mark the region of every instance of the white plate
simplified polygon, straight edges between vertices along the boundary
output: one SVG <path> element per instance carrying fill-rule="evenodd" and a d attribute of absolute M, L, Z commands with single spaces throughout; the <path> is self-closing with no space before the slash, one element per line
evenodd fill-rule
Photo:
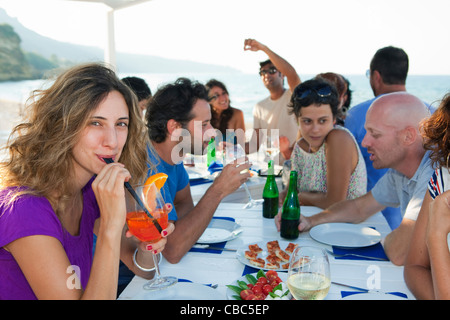
<path fill-rule="evenodd" d="M 185 166 L 185 168 L 189 176 L 189 178 L 190 180 L 206 178 L 208 177 L 209 173 L 206 169 L 202 169 L 198 168 Z"/>
<path fill-rule="evenodd" d="M 232 221 L 223 219 L 219 219 L 213 218 L 207 228 L 202 235 L 197 241 L 197 243 L 202 244 L 212 244 L 232 240 L 238 237 L 240 233 L 241 229 L 240 225 Z"/>
<path fill-rule="evenodd" d="M 397 296 L 397 295 L 382 293 L 375 292 L 373 293 L 358 293 L 349 295 L 341 299 L 344 300 L 408 300 L 403 297 Z"/>
<path fill-rule="evenodd" d="M 249 249 L 248 245 L 253 244 L 258 244 L 259 247 L 263 250 L 262 252 L 258 254 L 258 258 L 267 259 L 265 258 L 269 255 L 266 244 L 271 241 L 265 241 L 263 242 L 249 243 L 237 250 L 236 255 L 238 260 L 245 265 L 255 268 L 266 270 L 271 270 L 288 272 L 288 269 L 282 269 L 281 266 L 283 264 L 289 263 L 287 262 L 282 262 L 280 263 L 280 268 L 278 269 L 260 268 L 250 263 L 250 262 L 245 256 L 245 251 L 248 251 Z M 278 240 L 280 248 L 284 251 L 290 242 L 286 241 L 282 241 Z"/>
<path fill-rule="evenodd" d="M 236 300 L 233 296 L 237 295 L 237 293 L 232 290 L 228 288 L 227 287 L 226 296 L 228 300 Z M 278 272 L 278 275 L 283 282 L 287 284 L 287 280 L 288 274 L 284 272 Z M 248 283 L 248 281 L 245 276 L 243 276 L 238 279 L 234 281 L 231 285 L 235 285 L 238 286 L 237 281 L 243 281 L 247 283 Z M 255 278 L 257 277 L 257 273 L 251 273 Z"/>
<path fill-rule="evenodd" d="M 178 282 L 178 283 L 170 287 L 164 289 L 151 291 L 142 289 L 138 295 L 132 298 L 134 300 L 225 300 L 225 297 L 219 291 L 208 286 L 196 283 L 184 282 Z"/>
<path fill-rule="evenodd" d="M 313 227 L 310 231 L 310 236 L 315 240 L 330 245 L 341 247 L 367 247 L 376 244 L 381 241 L 381 236 L 379 232 L 371 228 L 349 223 L 329 223 L 327 224 L 323 224 Z"/>

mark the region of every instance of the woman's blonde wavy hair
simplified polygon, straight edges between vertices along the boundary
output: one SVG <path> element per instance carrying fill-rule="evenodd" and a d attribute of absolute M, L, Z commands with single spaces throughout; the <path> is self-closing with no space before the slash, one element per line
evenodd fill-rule
<path fill-rule="evenodd" d="M 27 102 L 26 116 L 23 121 L 13 129 L 5 148 L 9 157 L 4 161 L 0 163 L 0 189 L 24 186 L 28 188 L 11 188 L 9 193 L 1 202 L 10 204 L 19 196 L 23 194 L 30 194 L 46 197 L 55 209 L 59 207 L 60 201 L 69 195 L 73 169 L 73 148 L 80 136 L 81 131 L 86 127 L 90 115 L 111 91 L 119 91 L 123 96 L 129 109 L 129 119 L 128 136 L 119 161 L 130 171 L 133 181 L 143 181 L 147 171 L 147 136 L 144 124 L 140 115 L 136 97 L 129 87 L 122 83 L 113 71 L 105 65 L 98 63 L 91 63 L 73 67 L 61 74 L 48 89 L 36 90 Z"/>

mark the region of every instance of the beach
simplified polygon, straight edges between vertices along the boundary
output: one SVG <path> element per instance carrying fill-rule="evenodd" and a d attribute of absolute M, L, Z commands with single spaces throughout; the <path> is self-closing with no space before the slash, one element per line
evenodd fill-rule
<path fill-rule="evenodd" d="M 0 144 L 3 146 L 7 139 L 13 127 L 18 124 L 21 118 L 21 113 L 23 110 L 23 104 L 19 102 L 8 100 L 0 99 L 0 107 L 1 111 L 0 124 Z"/>

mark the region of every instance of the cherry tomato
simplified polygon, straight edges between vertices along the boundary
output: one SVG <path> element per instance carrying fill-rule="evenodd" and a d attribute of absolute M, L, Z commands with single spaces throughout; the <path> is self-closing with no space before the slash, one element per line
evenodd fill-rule
<path fill-rule="evenodd" d="M 268 270 L 266 273 L 266 276 L 268 279 L 273 276 L 278 276 L 278 273 L 276 271 L 272 270 Z"/>
<path fill-rule="evenodd" d="M 262 289 L 263 293 L 267 296 L 271 291 L 272 293 L 273 287 L 271 285 L 267 284 L 265 284 Z"/>
<path fill-rule="evenodd" d="M 257 283 L 258 284 L 254 285 L 252 289 L 251 289 L 255 295 L 257 295 L 261 293 L 262 293 L 262 288 L 263 286 Z"/>
<path fill-rule="evenodd" d="M 269 282 L 273 281 L 274 279 L 278 278 L 278 275 L 276 271 L 270 270 L 266 273 L 266 276 Z"/>
<path fill-rule="evenodd" d="M 244 289 L 246 290 L 242 290 L 240 294 L 241 299 L 245 300 L 249 300 L 253 297 L 250 296 L 255 296 L 255 295 L 252 290 L 248 289 Z"/>
<path fill-rule="evenodd" d="M 260 277 L 257 281 L 257 283 L 264 285 L 267 284 L 268 280 L 266 277 Z"/>
<path fill-rule="evenodd" d="M 247 284 L 248 289 L 252 289 L 254 285 L 250 283 Z"/>
<path fill-rule="evenodd" d="M 265 300 L 266 296 L 264 293 L 258 293 L 260 294 L 256 294 L 256 299 L 253 300 Z"/>
<path fill-rule="evenodd" d="M 278 278 L 277 279 L 273 279 L 269 284 L 273 287 L 275 287 L 282 282 L 282 280 Z"/>

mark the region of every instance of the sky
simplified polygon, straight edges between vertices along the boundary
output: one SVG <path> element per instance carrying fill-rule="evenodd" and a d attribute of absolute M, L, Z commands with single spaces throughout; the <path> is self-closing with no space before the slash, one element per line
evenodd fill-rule
<path fill-rule="evenodd" d="M 448 58 L 450 50 L 450 0 L 443 0 L 281 0 L 153 0 L 136 6 L 114 11 L 116 51 L 152 55 L 229 66 L 247 73 L 258 72 L 258 62 L 267 59 L 263 52 L 244 52 L 243 46 L 245 38 L 253 38 L 263 43 L 291 63 L 300 74 L 315 74 L 328 71 L 346 74 L 365 74 L 371 59 L 377 49 L 390 45 L 403 48 L 408 54 L 410 61 L 409 74 L 439 74 L 450 75 L 450 63 Z M 45 36 L 62 41 L 106 48 L 106 13 L 108 8 L 102 4 L 63 0 L 0 0 L 0 7 L 27 27 Z"/>

